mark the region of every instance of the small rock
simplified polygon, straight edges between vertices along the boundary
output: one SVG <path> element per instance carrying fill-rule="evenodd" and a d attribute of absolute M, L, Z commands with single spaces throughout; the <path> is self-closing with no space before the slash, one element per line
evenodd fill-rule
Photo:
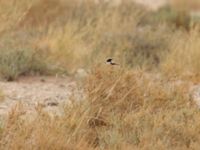
<path fill-rule="evenodd" d="M 49 102 L 48 101 L 47 106 L 58 106 L 59 103 L 57 102 Z"/>
<path fill-rule="evenodd" d="M 45 82 L 47 81 L 43 78 L 41 78 L 40 80 L 41 82 Z"/>
<path fill-rule="evenodd" d="M 88 75 L 88 74 L 85 69 L 81 68 L 80 68 L 78 69 L 77 70 L 75 76 L 75 77 L 77 80 L 81 80 L 87 77 Z"/>

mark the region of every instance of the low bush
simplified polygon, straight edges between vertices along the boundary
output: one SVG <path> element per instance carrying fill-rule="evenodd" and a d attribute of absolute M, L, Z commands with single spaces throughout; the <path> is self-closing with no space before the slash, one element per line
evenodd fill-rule
<path fill-rule="evenodd" d="M 11 81 L 15 79 L 19 76 L 21 75 L 36 74 L 45 74 L 49 73 L 48 65 L 45 63 L 43 54 L 40 52 L 30 49 L 16 49 L 12 50 L 0 50 L 0 76 L 5 79 Z"/>

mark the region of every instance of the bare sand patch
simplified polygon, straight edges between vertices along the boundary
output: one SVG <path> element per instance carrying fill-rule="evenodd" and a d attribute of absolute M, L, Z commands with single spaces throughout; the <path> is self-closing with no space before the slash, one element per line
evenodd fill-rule
<path fill-rule="evenodd" d="M 4 94 L 4 99 L 5 100 L 0 103 L 0 116 L 2 116 L 7 115 L 16 104 L 20 102 L 24 107 L 25 105 L 27 111 L 31 111 L 33 110 L 39 105 L 48 110 L 48 109 L 52 109 L 52 110 L 67 103 L 73 90 L 75 89 L 75 82 L 71 79 L 68 77 L 53 77 L 42 76 L 38 77 L 22 77 L 17 80 L 18 81 L 11 82 L 7 82 L 1 81 L 0 84 L 0 90 L 1 88 Z"/>

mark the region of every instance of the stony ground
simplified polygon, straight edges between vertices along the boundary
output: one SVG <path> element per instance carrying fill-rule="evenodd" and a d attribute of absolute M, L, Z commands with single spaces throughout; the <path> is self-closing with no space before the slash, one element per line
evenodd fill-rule
<path fill-rule="evenodd" d="M 72 92 L 76 89 L 75 82 L 71 79 L 68 77 L 22 77 L 16 81 L 11 82 L 1 81 L 0 84 L 1 95 L 0 108 L 0 116 L 7 116 L 7 115 L 17 104 L 22 103 L 25 108 L 28 112 L 33 112 L 36 107 L 40 106 L 47 111 L 53 113 L 57 113 L 59 116 L 60 111 L 60 107 L 62 107 L 68 102 Z"/>
<path fill-rule="evenodd" d="M 10 82 L 4 81 L 0 81 L 0 119 L 4 118 L 15 109 L 18 104 L 22 104 L 23 108 L 26 112 L 25 114 L 32 117 L 28 118 L 34 118 L 33 116 L 37 116 L 37 111 L 38 107 L 40 108 L 49 114 L 53 116 L 57 115 L 59 116 L 63 114 L 65 104 L 70 103 L 70 99 L 72 95 L 78 96 L 75 99 L 80 99 L 82 94 L 81 93 L 81 89 L 78 89 L 76 82 L 72 78 L 66 77 L 59 77 L 38 76 L 34 77 L 21 77 L 16 81 Z M 174 86 L 179 85 L 188 85 L 189 89 L 186 95 L 190 96 L 193 100 L 198 106 L 200 109 L 200 84 L 193 84 L 192 82 L 177 80 L 167 82 L 163 81 L 167 84 L 164 84 L 163 88 L 169 89 L 167 88 L 173 89 Z M 155 82 L 161 82 L 160 76 L 151 75 L 147 75 L 152 81 L 152 85 Z"/>

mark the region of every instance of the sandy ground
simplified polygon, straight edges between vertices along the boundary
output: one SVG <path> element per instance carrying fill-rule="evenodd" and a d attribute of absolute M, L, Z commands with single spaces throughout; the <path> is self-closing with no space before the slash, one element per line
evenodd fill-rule
<path fill-rule="evenodd" d="M 78 89 L 76 89 L 76 85 L 74 81 L 68 77 L 23 77 L 13 82 L 5 82 L 1 81 L 0 84 L 0 90 L 2 90 L 3 96 L 3 100 L 0 101 L 0 116 L 7 116 L 8 113 L 12 110 L 16 104 L 22 103 L 25 108 L 28 112 L 33 112 L 36 107 L 40 106 L 49 112 L 58 113 L 59 116 L 60 111 L 60 107 L 62 107 L 67 103 L 69 102 L 69 99 L 73 90 L 73 92 Z"/>
<path fill-rule="evenodd" d="M 168 1 L 170 0 L 134 0 L 135 2 L 143 5 L 147 7 L 148 8 L 153 9 L 151 10 L 156 10 L 165 5 L 170 2 Z"/>
<path fill-rule="evenodd" d="M 83 96 L 83 94 L 78 87 L 76 82 L 72 79 L 68 77 L 55 77 L 41 76 L 39 77 L 22 77 L 17 80 L 12 82 L 0 81 L 0 89 L 3 94 L 0 94 L 0 109 L 0 120 L 5 119 L 8 115 L 14 109 L 21 103 L 23 106 L 23 111 L 25 111 L 25 115 L 30 117 L 27 118 L 32 118 L 37 117 L 37 109 L 40 108 L 45 112 L 46 112 L 52 116 L 61 116 L 64 111 L 64 107 L 66 104 L 70 104 L 70 97 L 76 95 L 75 99 L 80 101 Z M 163 88 L 169 89 L 173 90 L 173 87 L 179 85 L 189 85 L 190 89 L 185 96 L 190 96 L 195 101 L 200 109 L 200 84 L 195 85 L 191 82 L 185 81 L 175 80 L 173 81 L 167 82 Z M 151 75 L 147 74 L 147 77 L 151 79 L 151 84 L 162 81 L 159 75 L 157 76 L 154 74 Z"/>
<path fill-rule="evenodd" d="M 156 10 L 163 6 L 164 6 L 164 5 L 169 3 L 169 0 L 131 0 L 139 4 L 143 5 L 147 8 L 152 10 Z M 97 3 L 101 3 L 99 2 L 104 1 L 110 2 L 111 1 L 114 6 L 120 5 L 122 1 L 125 1 L 123 0 L 93 0 Z"/>

